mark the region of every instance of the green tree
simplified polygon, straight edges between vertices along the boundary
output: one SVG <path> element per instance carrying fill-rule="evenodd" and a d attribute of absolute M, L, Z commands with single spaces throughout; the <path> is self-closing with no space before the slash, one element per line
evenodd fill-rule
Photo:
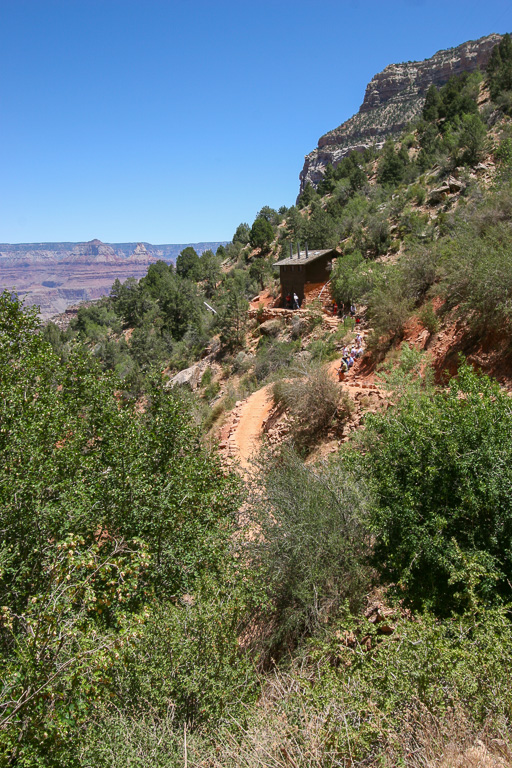
<path fill-rule="evenodd" d="M 259 248 L 265 251 L 267 251 L 274 238 L 274 232 L 272 226 L 267 219 L 261 218 L 257 218 L 252 225 L 250 235 L 250 243 L 253 248 Z"/>
<path fill-rule="evenodd" d="M 221 276 L 221 258 L 210 250 L 205 250 L 200 258 L 200 277 L 204 282 L 204 288 L 207 298 L 211 298 L 214 293 Z"/>
<path fill-rule="evenodd" d="M 268 260 L 262 257 L 258 258 L 254 258 L 251 263 L 249 270 L 250 277 L 258 282 L 261 290 L 263 290 L 265 286 L 265 280 L 272 276 L 272 266 Z"/>
<path fill-rule="evenodd" d="M 392 139 L 387 139 L 382 151 L 378 167 L 378 182 L 386 186 L 396 186 L 402 182 L 405 176 L 406 169 L 409 163 L 409 159 L 405 148 L 396 151 L 395 145 Z"/>
<path fill-rule="evenodd" d="M 491 98 L 501 106 L 507 114 L 510 114 L 512 102 L 512 39 L 507 32 L 493 50 L 487 68 L 487 73 Z"/>
<path fill-rule="evenodd" d="M 247 223 L 242 223 L 238 225 L 238 226 L 233 236 L 232 243 L 239 243 L 242 247 L 248 244 L 250 240 L 250 235 L 251 229 Z"/>
<path fill-rule="evenodd" d="M 303 234 L 305 239 L 308 243 L 308 246 L 312 248 L 324 248 L 335 247 L 339 239 L 334 219 L 321 206 L 318 202 L 313 202 L 311 208 L 311 214 L 308 221 L 305 222 Z"/>
<path fill-rule="evenodd" d="M 422 115 L 424 120 L 431 123 L 437 121 L 439 117 L 439 107 L 441 100 L 437 87 L 433 84 L 431 84 L 426 94 Z"/>
<path fill-rule="evenodd" d="M 461 162 L 465 164 L 473 165 L 480 161 L 485 149 L 486 128 L 479 114 L 464 114 L 461 123 L 461 127 L 458 139 L 458 146 L 461 151 Z"/>
<path fill-rule="evenodd" d="M 200 267 L 199 256 L 193 247 L 187 246 L 178 256 L 176 262 L 176 271 L 179 276 L 195 281 L 199 279 Z"/>
<path fill-rule="evenodd" d="M 171 265 L 167 265 L 164 261 L 160 260 L 155 263 L 150 265 L 145 277 L 141 279 L 140 284 L 141 288 L 149 293 L 154 299 L 159 299 L 173 283 L 174 275 L 174 267 Z"/>
<path fill-rule="evenodd" d="M 305 186 L 302 192 L 299 196 L 297 202 L 297 208 L 302 209 L 309 206 L 314 200 L 318 200 L 319 196 L 315 188 L 308 182 Z"/>
<path fill-rule="evenodd" d="M 321 196 L 332 193 L 336 185 L 336 181 L 333 166 L 329 163 L 325 169 L 323 178 L 319 184 L 317 189 Z"/>
<path fill-rule="evenodd" d="M 356 166 L 349 176 L 350 187 L 354 192 L 360 189 L 365 186 L 368 182 L 368 178 L 366 173 L 360 166 Z"/>
<path fill-rule="evenodd" d="M 236 274 L 225 279 L 218 297 L 219 305 L 219 310 L 216 323 L 219 330 L 221 343 L 227 348 L 232 350 L 244 347 L 246 328 L 247 328 L 249 303 L 245 295 L 246 283 L 245 284 L 246 275 Z"/>
<path fill-rule="evenodd" d="M 160 303 L 164 329 L 175 339 L 181 339 L 190 326 L 197 325 L 200 321 L 203 309 L 201 299 L 196 285 L 188 279 L 177 276 L 166 292 L 161 298 Z"/>
<path fill-rule="evenodd" d="M 266 220 L 274 227 L 278 225 L 282 221 L 282 216 L 273 208 L 269 206 L 263 206 L 260 210 L 256 216 L 256 219 L 262 218 Z"/>

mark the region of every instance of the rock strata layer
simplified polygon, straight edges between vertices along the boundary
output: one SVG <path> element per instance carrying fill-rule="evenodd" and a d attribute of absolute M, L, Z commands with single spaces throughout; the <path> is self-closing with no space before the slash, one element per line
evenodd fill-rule
<path fill-rule="evenodd" d="M 392 64 L 376 75 L 367 86 L 364 99 L 358 113 L 337 128 L 320 137 L 317 148 L 307 155 L 300 176 L 300 193 L 308 183 L 316 187 L 323 177 L 328 164 L 335 166 L 352 151 L 361 151 L 374 144 L 380 147 L 388 136 L 399 134 L 409 122 L 418 117 L 423 106 L 425 94 L 431 84 L 441 87 L 454 75 L 486 68 L 493 47 L 501 40 L 501 35 L 492 34 L 475 41 L 469 41 L 455 48 L 440 51 L 430 58 L 423 61 Z"/>

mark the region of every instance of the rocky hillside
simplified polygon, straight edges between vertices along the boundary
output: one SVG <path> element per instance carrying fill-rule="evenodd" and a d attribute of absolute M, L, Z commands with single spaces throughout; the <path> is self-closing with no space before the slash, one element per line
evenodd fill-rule
<path fill-rule="evenodd" d="M 172 262 L 187 245 L 183 244 L 118 243 L 108 244 L 96 239 L 83 243 L 56 243 L 0 244 L 0 290 L 15 288 L 20 296 L 29 304 L 40 305 L 42 318 L 46 318 L 61 312 L 78 301 L 96 299 L 108 293 L 116 278 L 123 282 L 130 277 L 139 279 L 145 275 L 150 264 L 159 259 Z M 199 243 L 192 246 L 200 253 L 210 248 L 216 250 L 220 243 Z"/>
<path fill-rule="evenodd" d="M 497 34 L 492 34 L 475 41 L 469 41 L 457 47 L 437 52 L 434 56 L 423 61 L 392 64 L 376 75 L 367 86 L 364 100 L 357 114 L 338 127 L 320 138 L 316 149 L 307 155 L 300 176 L 300 193 L 308 183 L 316 187 L 323 177 L 326 166 L 331 163 L 335 168 L 340 160 L 354 150 L 361 151 L 373 144 L 380 146 L 388 135 L 398 135 L 410 121 L 418 117 L 424 102 L 424 96 L 430 85 L 443 86 L 451 76 L 486 68 L 493 47 L 502 37 Z"/>

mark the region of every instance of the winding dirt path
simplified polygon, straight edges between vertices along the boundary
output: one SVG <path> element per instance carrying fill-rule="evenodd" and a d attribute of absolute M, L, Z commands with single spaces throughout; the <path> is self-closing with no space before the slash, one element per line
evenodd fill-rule
<path fill-rule="evenodd" d="M 263 424 L 270 412 L 272 405 L 271 387 L 268 385 L 252 394 L 243 404 L 240 411 L 240 420 L 237 428 L 235 432 L 235 442 L 237 447 L 241 465 L 244 470 L 248 471 L 250 463 L 250 459 L 253 454 L 259 447 L 262 431 Z"/>
<path fill-rule="evenodd" d="M 236 404 L 227 421 L 222 428 L 219 437 L 221 454 L 229 465 L 234 461 L 245 476 L 251 473 L 251 457 L 260 449 L 264 423 L 270 414 L 273 404 L 271 384 L 260 389 L 244 400 Z M 373 383 L 373 372 L 369 373 L 362 370 L 361 358 L 345 376 L 344 388 L 349 388 L 354 396 L 360 396 L 364 390 L 376 390 L 380 389 Z M 337 372 L 340 362 L 339 358 L 327 365 L 329 372 L 333 379 L 338 380 Z M 382 399 L 380 392 L 378 397 Z"/>
<path fill-rule="evenodd" d="M 228 462 L 236 461 L 244 474 L 250 473 L 250 460 L 260 447 L 263 428 L 263 424 L 271 411 L 272 403 L 271 385 L 267 385 L 236 405 L 228 421 L 221 430 L 220 439 L 220 445 L 221 453 Z"/>

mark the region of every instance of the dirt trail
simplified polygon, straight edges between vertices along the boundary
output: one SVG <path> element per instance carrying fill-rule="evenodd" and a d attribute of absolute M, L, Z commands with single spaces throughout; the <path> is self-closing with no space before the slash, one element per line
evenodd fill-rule
<path fill-rule="evenodd" d="M 259 449 L 263 425 L 271 410 L 272 404 L 271 385 L 267 385 L 236 405 L 230 416 L 229 420 L 223 427 L 220 438 L 220 448 L 225 457 L 229 460 L 238 460 L 240 466 L 244 473 L 249 473 L 251 456 Z"/>
<path fill-rule="evenodd" d="M 271 386 L 266 386 L 252 395 L 247 399 L 242 407 L 240 414 L 240 421 L 237 429 L 235 433 L 235 440 L 238 450 L 241 465 L 246 471 L 249 467 L 249 463 L 251 456 L 258 448 L 262 431 L 263 423 L 268 416 L 272 407 Z"/>
<path fill-rule="evenodd" d="M 272 393 L 272 385 L 267 385 L 244 400 L 236 404 L 227 421 L 222 428 L 219 436 L 221 453 L 229 465 L 234 461 L 238 464 L 243 474 L 250 474 L 251 458 L 260 447 L 264 423 L 270 414 L 273 406 Z M 365 371 L 360 358 L 346 375 L 343 386 L 351 391 L 353 397 L 358 397 L 366 390 L 380 390 L 373 382 L 373 373 Z M 339 358 L 327 365 L 332 378 L 338 379 L 337 370 L 340 364 Z M 379 391 L 378 397 L 383 400 L 382 395 Z"/>

